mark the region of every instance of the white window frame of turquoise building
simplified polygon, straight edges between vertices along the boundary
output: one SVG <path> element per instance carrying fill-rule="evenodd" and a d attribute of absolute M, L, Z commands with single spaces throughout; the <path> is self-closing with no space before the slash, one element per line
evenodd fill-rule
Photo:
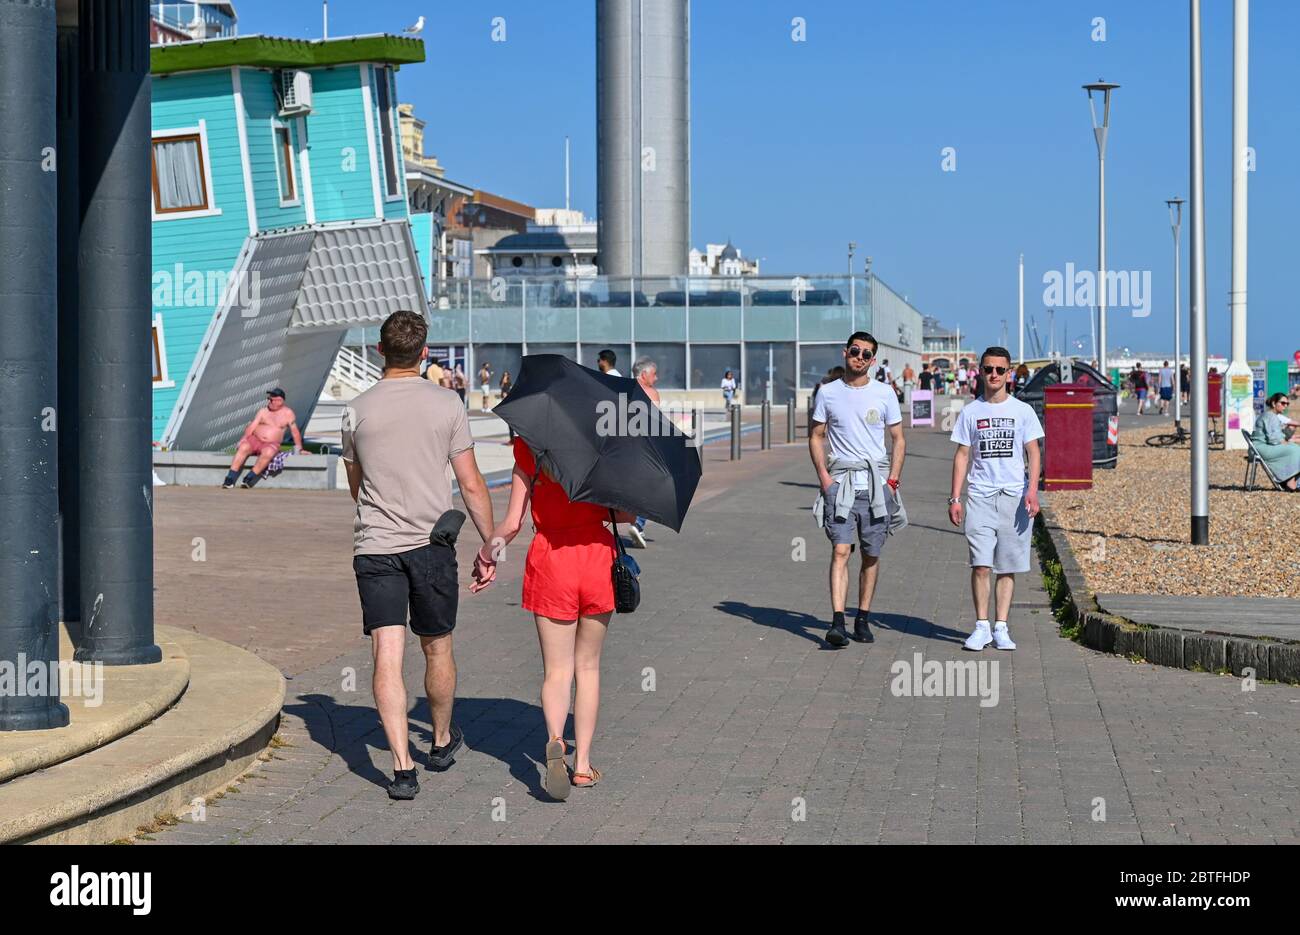
<path fill-rule="evenodd" d="M 384 93 L 388 100 L 389 106 L 386 114 L 380 114 L 380 119 L 388 122 L 390 143 L 394 160 L 393 173 L 398 191 L 394 194 L 388 193 L 388 168 L 383 149 L 382 125 L 379 138 L 376 142 L 381 170 L 380 188 L 386 203 L 407 200 L 404 167 L 404 156 L 401 146 L 400 124 L 397 119 L 396 95 L 394 90 L 395 82 L 392 77 L 396 74 L 390 65 L 377 65 L 372 67 L 372 75 L 376 85 L 376 110 L 379 102 L 378 86 L 379 82 L 384 82 Z"/>
<path fill-rule="evenodd" d="M 273 149 L 275 156 L 274 163 L 276 171 L 277 191 L 280 207 L 294 207 L 302 204 L 302 186 L 299 172 L 297 168 L 298 147 L 295 142 L 293 130 L 290 125 L 272 115 L 270 121 Z M 288 161 L 294 195 L 292 200 L 283 200 L 283 183 L 282 170 L 283 154 L 278 133 L 281 128 L 288 133 L 289 145 L 289 157 Z"/>
<path fill-rule="evenodd" d="M 200 119 L 197 126 L 176 128 L 156 129 L 151 132 L 151 167 L 154 157 L 152 148 L 155 143 L 177 137 L 198 135 L 199 140 L 200 158 L 203 171 L 207 208 L 188 211 L 173 211 L 158 213 L 156 200 L 151 196 L 151 217 L 154 222 L 161 222 L 222 215 L 222 210 L 215 204 L 214 183 L 210 162 L 210 151 L 205 119 Z"/>
<path fill-rule="evenodd" d="M 159 379 L 152 382 L 153 390 L 175 388 L 175 381 L 170 379 L 167 361 L 162 313 L 155 313 L 153 317 L 152 336 L 157 348 Z"/>

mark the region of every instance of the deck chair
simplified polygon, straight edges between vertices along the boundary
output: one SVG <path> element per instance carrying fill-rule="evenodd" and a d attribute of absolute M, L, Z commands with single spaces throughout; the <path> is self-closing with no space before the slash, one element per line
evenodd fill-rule
<path fill-rule="evenodd" d="M 1258 468 L 1262 466 L 1274 489 L 1281 490 L 1287 490 L 1284 484 L 1275 477 L 1268 465 L 1260 456 L 1249 432 L 1242 430 L 1242 434 L 1245 439 L 1247 449 L 1246 462 L 1246 475 L 1243 485 L 1244 489 L 1249 490 L 1255 489 L 1257 472 Z"/>

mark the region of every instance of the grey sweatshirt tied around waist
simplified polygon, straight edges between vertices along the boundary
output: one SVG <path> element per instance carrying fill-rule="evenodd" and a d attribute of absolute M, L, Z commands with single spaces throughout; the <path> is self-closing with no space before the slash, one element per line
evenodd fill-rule
<path fill-rule="evenodd" d="M 908 522 L 901 496 L 896 490 L 893 498 L 898 510 L 890 511 L 886 498 L 886 487 L 885 480 L 888 475 L 889 464 L 849 459 L 833 455 L 828 458 L 827 467 L 833 481 L 838 481 L 839 485 L 833 505 L 833 515 L 836 522 L 841 522 L 848 518 L 857 494 L 857 488 L 863 485 L 868 492 L 870 500 L 870 516 L 874 520 L 887 515 L 889 519 L 888 533 L 892 533 L 906 526 Z M 825 495 L 820 491 L 813 505 L 814 517 L 819 526 L 825 526 Z"/>

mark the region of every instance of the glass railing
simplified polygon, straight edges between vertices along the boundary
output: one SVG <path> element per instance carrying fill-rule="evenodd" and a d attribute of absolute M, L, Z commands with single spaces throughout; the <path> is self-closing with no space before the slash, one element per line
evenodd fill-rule
<path fill-rule="evenodd" d="M 507 343 L 536 344 L 717 342 L 758 341 L 842 342 L 853 330 L 871 330 L 872 316 L 866 277 L 795 276 L 783 277 L 630 279 L 500 277 L 490 280 L 453 280 L 445 283 L 431 301 L 430 341 L 440 343 Z"/>

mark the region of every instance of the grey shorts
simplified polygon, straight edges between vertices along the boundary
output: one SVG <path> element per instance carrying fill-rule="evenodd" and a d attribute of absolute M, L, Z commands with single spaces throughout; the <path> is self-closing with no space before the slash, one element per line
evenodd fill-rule
<path fill-rule="evenodd" d="M 964 530 L 968 542 L 971 567 L 990 567 L 997 574 L 1029 572 L 1032 523 L 1027 512 L 1023 493 L 998 492 L 985 497 L 968 491 L 964 521 Z"/>
<path fill-rule="evenodd" d="M 825 497 L 824 527 L 828 538 L 833 544 L 852 544 L 856 538 L 862 548 L 863 554 L 875 557 L 880 555 L 886 539 L 889 522 L 888 517 L 881 517 L 873 522 L 870 511 L 870 498 L 866 491 L 858 493 L 848 515 L 844 521 L 836 523 L 833 506 L 840 482 L 834 482 Z M 891 491 L 887 487 L 885 493 L 889 515 L 896 514 L 899 509 Z"/>

